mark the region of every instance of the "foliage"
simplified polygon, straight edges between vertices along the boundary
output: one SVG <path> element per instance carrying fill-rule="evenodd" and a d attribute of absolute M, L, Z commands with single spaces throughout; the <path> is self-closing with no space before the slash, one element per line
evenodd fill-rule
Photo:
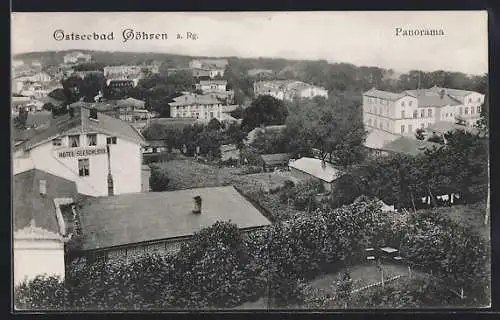
<path fill-rule="evenodd" d="M 151 168 L 151 174 L 149 180 L 149 184 L 152 191 L 166 191 L 168 187 L 170 180 L 168 177 L 168 173 L 162 168 L 158 166 L 154 165 L 153 165 L 149 168 Z"/>
<path fill-rule="evenodd" d="M 40 275 L 33 279 L 28 281 L 26 280 L 14 288 L 14 305 L 17 310 L 63 310 L 67 308 L 69 302 L 67 299 L 68 292 L 64 285 L 64 282 L 57 276 Z"/>
<path fill-rule="evenodd" d="M 286 199 L 292 199 L 295 207 L 299 210 L 307 211 L 308 212 L 313 211 L 320 205 L 316 199 L 317 194 L 324 192 L 324 187 L 322 183 L 316 180 L 311 179 L 304 182 L 300 182 L 296 184 L 292 190 L 283 190 L 287 193 L 286 195 Z"/>
<path fill-rule="evenodd" d="M 252 297 L 252 292 L 256 292 L 255 287 L 258 283 L 254 282 L 255 275 L 248 264 L 249 257 L 240 232 L 235 224 L 224 222 L 219 222 L 195 234 L 192 240 L 187 244 L 183 245 L 176 259 L 175 265 L 176 273 L 174 279 L 176 285 L 173 289 L 174 304 L 184 308 L 215 307 L 226 307 L 235 306 Z"/>
<path fill-rule="evenodd" d="M 280 125 L 285 123 L 285 120 L 288 115 L 287 109 L 282 101 L 268 95 L 260 96 L 252 102 L 250 106 L 243 110 L 242 128 L 247 132 L 261 125 L 267 126 L 270 125 Z"/>
<path fill-rule="evenodd" d="M 260 153 L 263 154 L 286 153 L 287 149 L 287 145 L 289 140 L 288 136 L 283 132 L 275 130 L 271 130 L 264 132 L 261 131 L 257 133 L 254 140 L 251 145 L 254 148 Z"/>
<path fill-rule="evenodd" d="M 425 136 L 423 135 L 424 129 L 418 128 L 416 131 L 415 138 L 419 140 L 425 140 Z"/>
<path fill-rule="evenodd" d="M 441 144 L 444 144 L 444 139 L 440 136 L 434 133 L 427 139 L 427 141 Z"/>
<path fill-rule="evenodd" d="M 213 131 L 217 131 L 222 129 L 222 123 L 221 125 L 220 121 L 215 118 L 214 118 L 210 120 L 207 126 L 207 129 Z"/>

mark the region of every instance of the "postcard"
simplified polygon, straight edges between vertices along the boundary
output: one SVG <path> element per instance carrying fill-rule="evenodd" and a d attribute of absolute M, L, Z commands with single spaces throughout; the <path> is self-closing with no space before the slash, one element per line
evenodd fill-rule
<path fill-rule="evenodd" d="M 288 12 L 12 12 L 11 113 L 13 203 L 12 222 L 13 311 L 49 311 L 316 310 L 466 308 L 490 308 L 491 302 L 489 183 L 488 42 L 486 11 L 307 11 Z"/>

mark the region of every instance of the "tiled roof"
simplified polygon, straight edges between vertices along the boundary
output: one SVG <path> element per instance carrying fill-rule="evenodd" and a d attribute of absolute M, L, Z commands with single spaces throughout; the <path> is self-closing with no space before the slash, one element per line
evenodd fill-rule
<path fill-rule="evenodd" d="M 82 130 L 87 131 L 99 132 L 105 134 L 112 135 L 140 144 L 144 144 L 144 140 L 141 134 L 132 126 L 128 123 L 119 119 L 100 113 L 98 113 L 98 121 L 89 119 L 90 109 L 81 106 L 72 118 L 68 113 L 58 118 L 48 128 L 37 135 L 31 138 L 21 145 L 26 149 L 31 149 L 39 144 L 54 138 L 63 134 L 71 129 L 82 128 Z"/>
<path fill-rule="evenodd" d="M 433 90 L 427 89 L 418 89 L 416 90 L 408 90 L 404 92 L 417 98 L 419 107 L 440 107 L 449 105 L 452 106 L 461 104 L 461 102 L 445 93 L 442 97 L 440 93 Z"/>
<path fill-rule="evenodd" d="M 323 166 L 321 159 L 303 157 L 290 163 L 289 166 L 290 168 L 294 168 L 305 173 L 329 183 L 333 181 L 339 177 L 340 172 L 336 169 L 329 163 L 325 162 Z"/>
<path fill-rule="evenodd" d="M 284 153 L 278 153 L 276 154 L 262 154 L 261 156 L 263 160 L 266 165 L 274 165 L 286 163 L 288 162 L 289 158 L 288 154 Z"/>
<path fill-rule="evenodd" d="M 475 92 L 471 91 L 458 89 L 454 89 L 439 87 L 435 86 L 429 89 L 430 90 L 431 90 L 438 93 L 442 90 L 444 90 L 446 94 L 448 94 L 455 97 L 464 97 Z"/>
<path fill-rule="evenodd" d="M 221 103 L 217 99 L 210 95 L 188 94 L 190 95 L 184 95 L 174 98 L 174 102 L 169 103 L 170 106 L 184 106 L 196 104 L 200 105 L 219 104 Z"/>
<path fill-rule="evenodd" d="M 230 221 L 240 228 L 248 228 L 264 226 L 271 224 L 258 210 L 231 186 L 223 187 L 204 188 L 162 192 L 154 192 L 127 194 L 117 196 L 96 198 L 86 201 L 79 210 L 82 229 L 84 236 L 83 250 L 89 250 L 185 236 L 189 236 L 205 227 L 209 227 L 218 221 Z M 202 200 L 201 214 L 193 214 L 194 196 L 200 196 Z"/>
<path fill-rule="evenodd" d="M 373 88 L 363 93 L 363 95 L 382 99 L 394 101 L 399 99 L 407 95 L 407 94 L 389 92 L 387 91 L 378 90 Z"/>
<path fill-rule="evenodd" d="M 431 149 L 434 147 L 440 147 L 440 144 L 414 138 L 405 137 L 401 137 L 383 146 L 381 149 L 382 150 L 398 153 L 410 155 L 417 155 L 423 152 L 427 149 Z"/>
<path fill-rule="evenodd" d="M 426 130 L 430 132 L 435 132 L 439 133 L 444 134 L 450 131 L 463 130 L 477 135 L 478 131 L 476 128 L 468 126 L 460 125 L 456 124 L 452 122 L 439 121 L 430 125 Z"/>
<path fill-rule="evenodd" d="M 369 132 L 366 138 L 364 145 L 368 148 L 376 149 L 380 149 L 382 147 L 386 144 L 400 137 L 400 135 L 393 134 L 385 131 L 374 129 Z"/>
<path fill-rule="evenodd" d="M 43 171 L 36 169 L 33 169 L 14 175 L 13 188 L 13 230 L 15 231 L 31 225 L 33 220 L 35 226 L 51 232 L 59 233 L 59 226 L 56 215 L 53 200 L 55 198 L 72 198 L 76 200 L 78 196 L 77 188 L 75 182 L 61 178 Z M 41 195 L 39 187 L 41 179 L 46 181 L 46 195 Z"/>

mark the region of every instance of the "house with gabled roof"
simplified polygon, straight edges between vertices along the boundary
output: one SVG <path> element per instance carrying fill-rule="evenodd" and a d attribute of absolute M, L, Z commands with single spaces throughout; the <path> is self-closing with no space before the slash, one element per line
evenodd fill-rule
<path fill-rule="evenodd" d="M 68 232 L 67 225 L 61 211 L 63 205 L 71 203 L 80 199 L 75 182 L 62 178 L 38 169 L 32 169 L 14 175 L 13 180 L 12 214 L 14 269 L 14 283 L 18 284 L 26 279 L 30 280 L 39 275 L 54 275 L 64 278 L 65 272 L 65 255 L 64 244 L 71 239 L 72 235 Z"/>
<path fill-rule="evenodd" d="M 81 106 L 68 109 L 69 113 L 54 119 L 48 127 L 14 146 L 13 155 L 13 165 L 14 175 L 32 169 L 39 169 L 59 177 L 75 182 L 79 193 L 91 196 L 106 196 L 112 194 L 119 194 L 137 192 L 141 192 L 141 174 L 142 156 L 141 147 L 146 143 L 140 132 L 128 123 L 119 119 L 100 113 L 96 109 Z"/>

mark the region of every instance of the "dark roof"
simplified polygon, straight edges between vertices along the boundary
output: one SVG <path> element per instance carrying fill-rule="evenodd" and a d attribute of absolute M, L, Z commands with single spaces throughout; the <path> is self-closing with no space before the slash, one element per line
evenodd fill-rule
<path fill-rule="evenodd" d="M 401 137 L 385 145 L 379 149 L 386 151 L 410 155 L 416 155 L 421 153 L 428 149 L 441 146 L 440 144 L 423 140 L 419 140 L 414 138 Z"/>
<path fill-rule="evenodd" d="M 98 121 L 91 120 L 89 117 L 90 113 L 90 109 L 81 106 L 72 118 L 68 113 L 60 117 L 59 117 L 45 130 L 36 136 L 32 137 L 23 144 L 23 148 L 27 149 L 31 149 L 39 144 L 64 134 L 72 129 L 82 128 L 85 131 L 89 131 L 98 132 L 119 137 L 139 144 L 143 144 L 144 140 L 141 134 L 132 126 L 128 123 L 119 119 L 100 113 L 98 113 Z"/>
<path fill-rule="evenodd" d="M 146 146 L 151 147 L 166 147 L 167 145 L 167 141 L 163 139 L 151 139 L 146 141 Z"/>
<path fill-rule="evenodd" d="M 407 90 L 406 92 L 412 96 L 416 97 L 418 100 L 418 107 L 440 107 L 449 105 L 452 106 L 461 104 L 461 102 L 449 95 L 445 93 L 441 96 L 440 93 L 430 89 L 419 89 L 415 90 Z"/>
<path fill-rule="evenodd" d="M 147 126 L 154 125 L 159 125 L 164 126 L 168 128 L 178 128 L 182 129 L 183 127 L 195 124 L 197 122 L 196 118 L 154 118 L 149 120 L 149 125 Z"/>
<path fill-rule="evenodd" d="M 371 97 L 380 98 L 382 99 L 394 101 L 399 99 L 407 95 L 408 94 L 400 93 L 395 93 L 386 91 L 378 90 L 374 88 L 364 92 L 364 94 L 363 95 Z"/>
<path fill-rule="evenodd" d="M 109 197 L 103 197 L 86 200 L 79 210 L 82 229 L 84 235 L 83 250 L 90 250 L 178 237 L 189 236 L 205 227 L 211 226 L 218 221 L 230 221 L 240 228 L 249 228 L 262 226 L 271 224 L 266 218 L 232 186 L 204 188 L 162 192 L 135 193 Z M 194 196 L 200 196 L 202 200 L 202 214 L 193 214 Z"/>
<path fill-rule="evenodd" d="M 266 165 L 277 165 L 282 164 L 286 162 L 288 162 L 289 158 L 288 154 L 284 153 L 280 153 L 276 154 L 262 154 L 261 156 L 263 160 Z"/>
<path fill-rule="evenodd" d="M 72 198 L 76 200 L 78 194 L 75 182 L 61 178 L 46 172 L 36 169 L 33 169 L 14 175 L 13 190 L 13 223 L 14 231 L 18 230 L 30 225 L 30 221 L 34 220 L 36 226 L 51 232 L 59 233 L 59 226 L 56 215 L 53 200 L 55 198 Z M 46 180 L 46 195 L 42 196 L 39 189 L 40 180 Z"/>

